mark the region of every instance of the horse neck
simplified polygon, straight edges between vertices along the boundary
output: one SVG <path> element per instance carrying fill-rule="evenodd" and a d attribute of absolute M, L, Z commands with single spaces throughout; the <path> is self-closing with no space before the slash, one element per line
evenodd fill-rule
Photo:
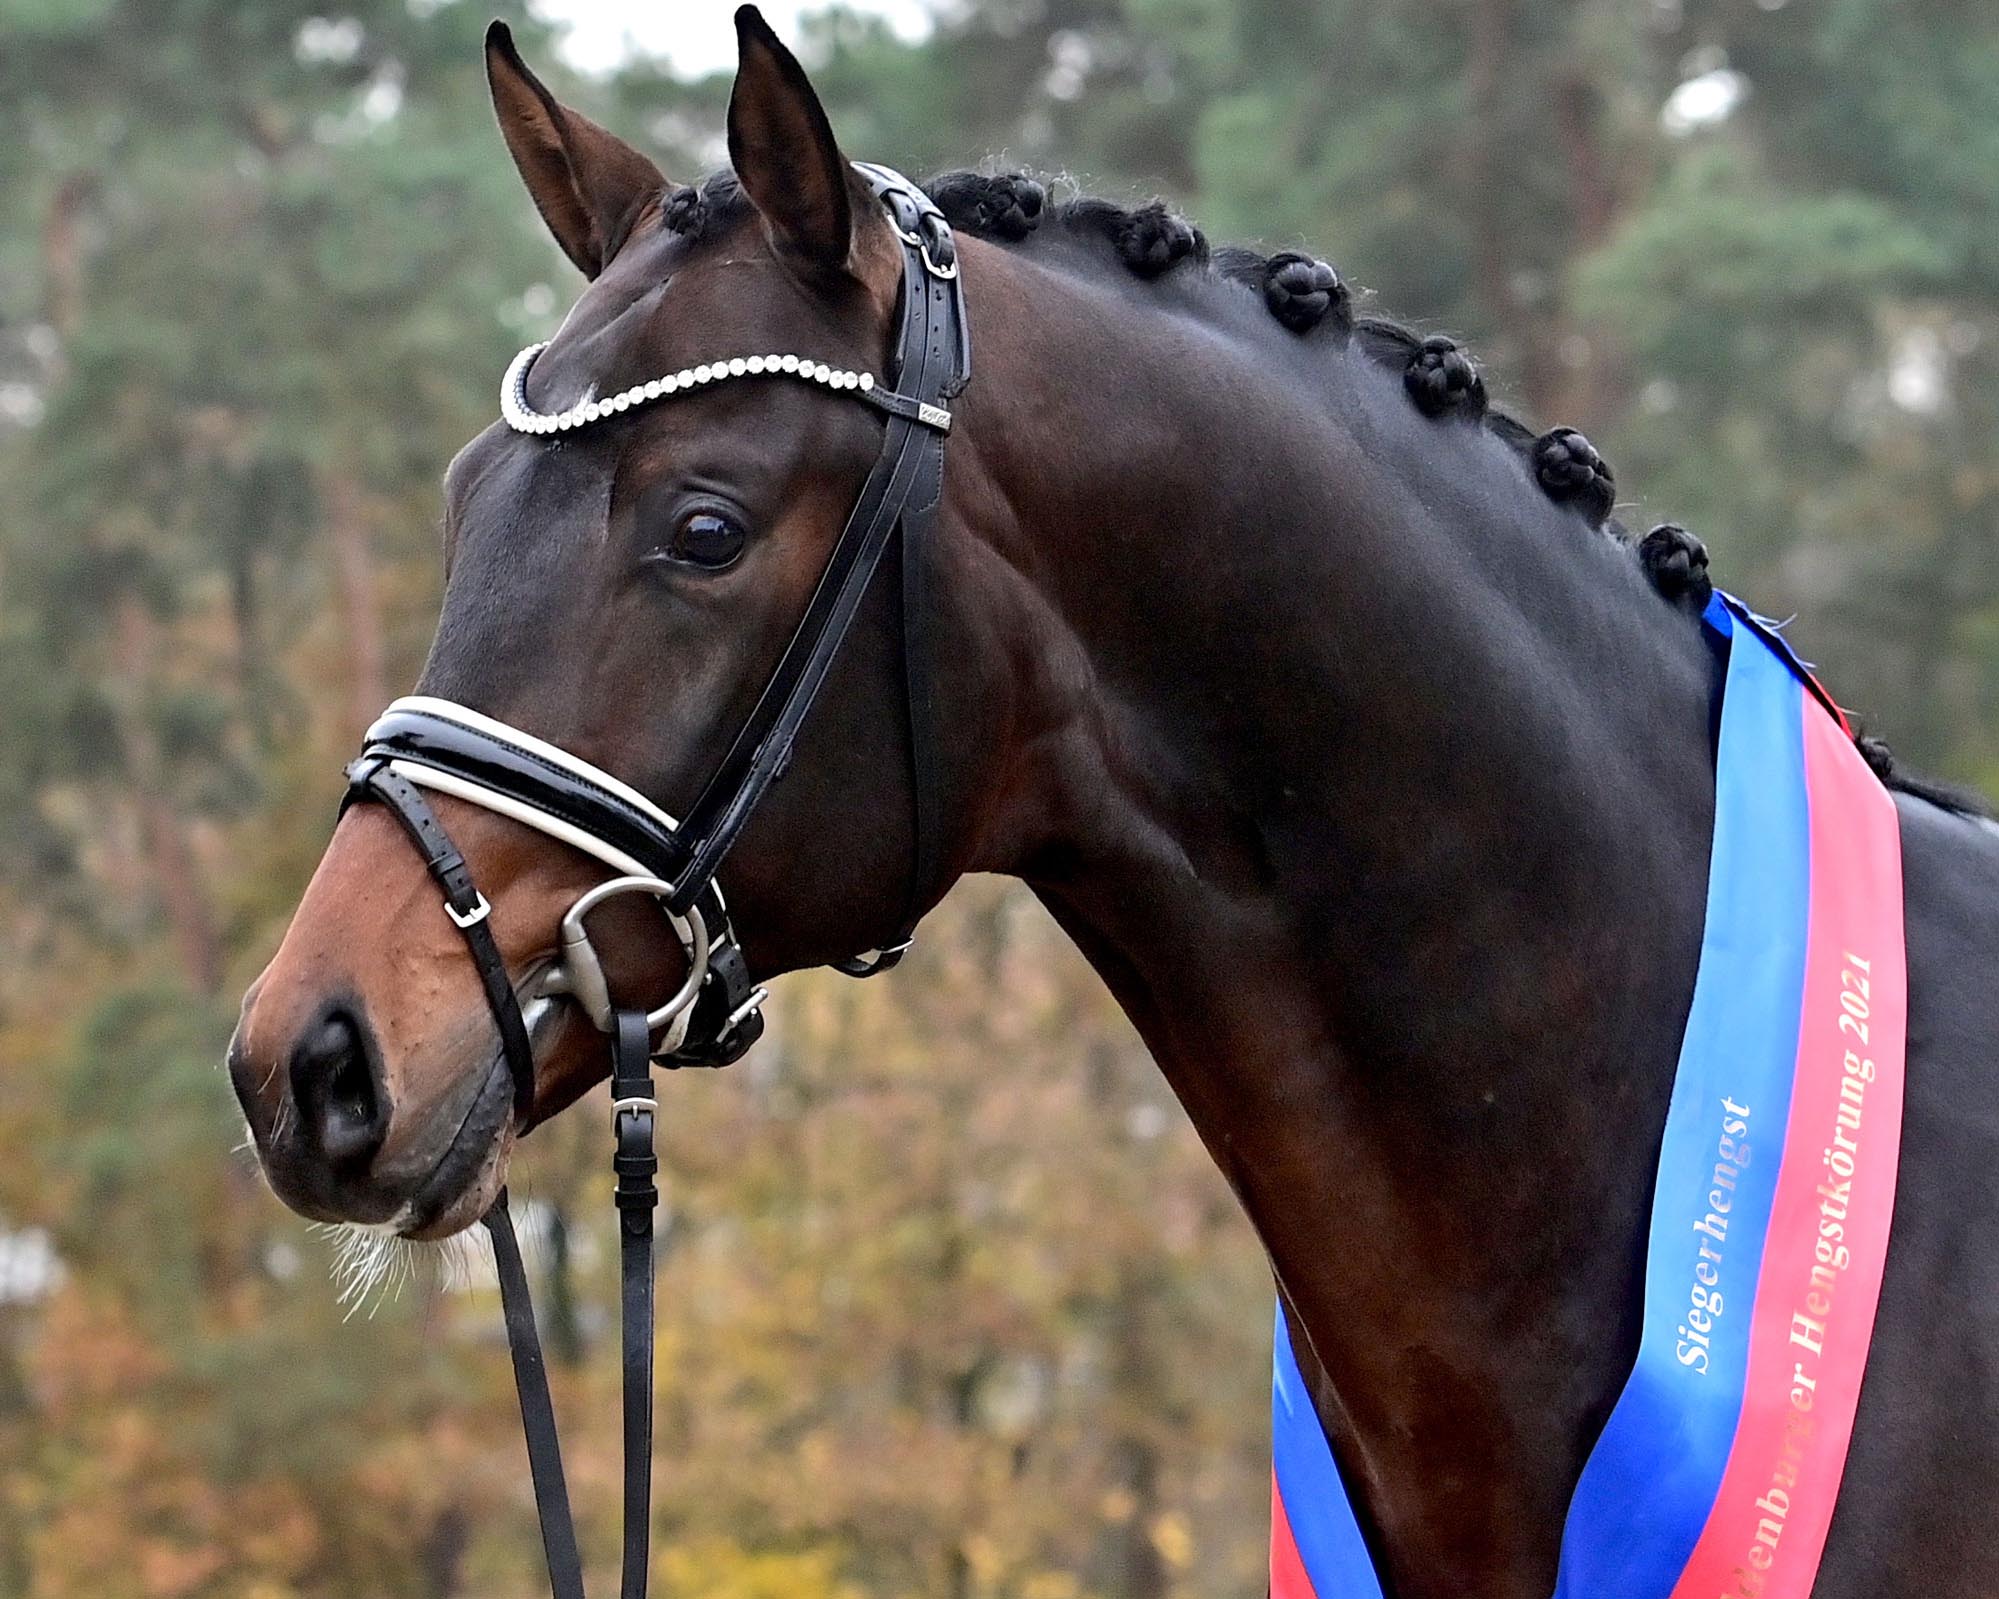
<path fill-rule="evenodd" d="M 1021 704 L 978 865 L 1024 876 L 1095 965 L 1137 1025 L 1250 1216 L 1306 1338 L 1300 1353 L 1392 1592 L 1545 1595 L 1569 1490 L 1634 1354 L 1651 1167 L 1698 953 L 1712 796 L 1707 709 L 1711 666 L 1693 625 L 1651 596 L 1628 556 L 1538 494 L 1510 450 L 1480 428 L 1422 420 L 1388 375 L 1333 338 L 1291 341 L 1212 289 L 1101 281 L 979 251 L 969 273 L 981 363 L 960 441 L 958 512 L 1012 578 L 1004 611 Z"/>

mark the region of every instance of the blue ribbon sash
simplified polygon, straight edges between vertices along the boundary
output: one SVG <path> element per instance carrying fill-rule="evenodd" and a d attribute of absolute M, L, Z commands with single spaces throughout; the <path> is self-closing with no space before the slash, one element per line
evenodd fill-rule
<path fill-rule="evenodd" d="M 1906 972 L 1898 824 L 1892 800 L 1860 758 L 1835 710 L 1780 638 L 1737 602 L 1718 594 L 1704 622 L 1730 643 L 1717 761 L 1716 813 L 1701 956 L 1660 1152 L 1648 1243 L 1642 1336 L 1636 1364 L 1576 1486 L 1564 1532 L 1555 1599 L 1809 1599 L 1841 1478 L 1878 1298 L 1898 1163 L 1906 1025 Z M 1279 1313 L 1275 1326 L 1271 1599 L 1381 1599 L 1381 1588 Z"/>

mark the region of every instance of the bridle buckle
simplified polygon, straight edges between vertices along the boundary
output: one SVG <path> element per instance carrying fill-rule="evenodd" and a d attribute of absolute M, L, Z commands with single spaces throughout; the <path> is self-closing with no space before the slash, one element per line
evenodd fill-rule
<path fill-rule="evenodd" d="M 769 997 L 768 987 L 757 986 L 742 1003 L 729 1013 L 719 1031 L 720 1036 L 726 1038 L 749 1015 L 759 1010 Z"/>
<path fill-rule="evenodd" d="M 941 263 L 932 255 L 932 240 L 922 232 L 905 228 L 892 210 L 887 214 L 890 228 L 904 243 L 917 252 L 926 271 L 940 281 L 953 281 L 960 275 L 954 253 Z"/>
<path fill-rule="evenodd" d="M 462 914 L 447 899 L 444 903 L 446 914 L 462 932 L 486 920 L 491 912 L 491 905 L 482 892 L 475 891 L 476 903 L 472 909 Z"/>
<path fill-rule="evenodd" d="M 929 242 L 925 240 L 918 240 L 917 247 L 925 269 L 934 277 L 943 281 L 955 280 L 959 274 L 958 264 L 954 258 L 940 265 L 932 256 Z"/>

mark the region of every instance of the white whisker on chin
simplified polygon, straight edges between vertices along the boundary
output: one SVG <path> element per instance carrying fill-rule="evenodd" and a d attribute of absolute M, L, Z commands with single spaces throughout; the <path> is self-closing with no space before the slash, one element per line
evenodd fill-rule
<path fill-rule="evenodd" d="M 408 1275 L 408 1258 L 415 1247 L 396 1231 L 402 1212 L 384 1224 L 344 1223 L 329 1228 L 334 1240 L 333 1277 L 338 1289 L 337 1303 L 347 1307 L 343 1320 L 350 1319 L 366 1305 L 370 1318 L 385 1300 L 397 1296 Z"/>
<path fill-rule="evenodd" d="M 346 1307 L 343 1322 L 364 1311 L 370 1320 L 384 1304 L 398 1300 L 404 1287 L 421 1280 L 449 1292 L 490 1285 L 494 1280 L 490 1247 L 475 1229 L 437 1240 L 409 1239 L 399 1230 L 410 1221 L 410 1207 L 406 1206 L 384 1223 L 315 1223 L 312 1228 L 332 1243 L 331 1275 L 337 1288 L 336 1304 Z"/>
<path fill-rule="evenodd" d="M 493 1264 L 490 1242 L 483 1230 L 474 1228 L 452 1235 L 437 1242 L 431 1255 L 440 1269 L 442 1286 L 448 1291 L 463 1292 L 471 1288 L 489 1286 L 497 1282 Z"/>

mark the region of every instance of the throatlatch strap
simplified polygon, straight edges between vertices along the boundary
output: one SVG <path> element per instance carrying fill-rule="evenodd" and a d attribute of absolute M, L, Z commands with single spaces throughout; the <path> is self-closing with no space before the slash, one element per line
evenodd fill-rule
<path fill-rule="evenodd" d="M 549 1578 L 554 1599 L 584 1599 L 580 1556 L 577 1547 L 545 1365 L 519 1247 L 511 1221 L 507 1192 L 503 1189 L 482 1220 L 492 1239 L 504 1317 Z"/>
<path fill-rule="evenodd" d="M 929 641 L 931 611 L 927 586 L 932 527 L 942 492 L 942 446 L 930 450 L 917 502 L 904 509 L 900 530 L 902 573 L 902 645 L 906 709 L 911 760 L 913 855 L 909 892 L 902 929 L 893 943 L 894 952 L 887 965 L 895 965 L 912 940 L 923 909 L 923 899 L 936 875 L 941 847 L 942 788 L 934 723 L 932 650 Z"/>

